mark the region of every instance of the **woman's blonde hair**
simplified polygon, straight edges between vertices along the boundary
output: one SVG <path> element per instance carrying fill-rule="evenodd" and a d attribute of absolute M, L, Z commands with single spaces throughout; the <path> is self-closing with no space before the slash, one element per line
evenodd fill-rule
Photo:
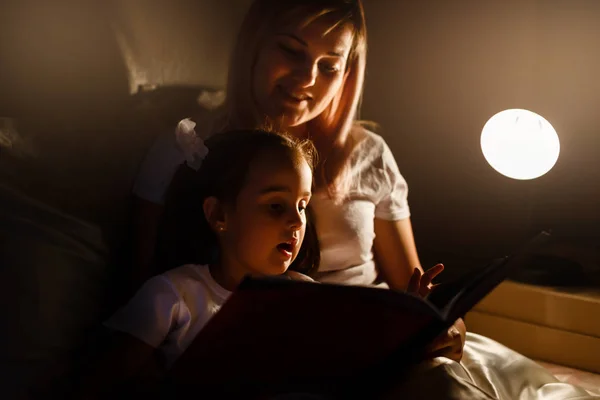
<path fill-rule="evenodd" d="M 358 112 L 362 95 L 367 49 L 367 34 L 362 0 L 255 0 L 246 15 L 241 27 L 230 63 L 225 104 L 221 123 L 214 126 L 216 130 L 257 128 L 271 121 L 257 109 L 253 93 L 253 83 L 254 69 L 260 51 L 266 40 L 282 27 L 298 24 L 305 26 L 327 15 L 332 25 L 326 33 L 343 24 L 350 24 L 353 29 L 353 42 L 349 53 L 342 85 L 340 90 L 322 114 L 307 123 L 309 136 L 315 144 L 319 153 L 320 162 L 315 175 L 317 187 L 325 187 L 333 200 L 340 200 L 345 196 L 350 180 L 347 168 L 349 156 L 354 146 L 349 134 L 351 130 L 357 123 Z"/>

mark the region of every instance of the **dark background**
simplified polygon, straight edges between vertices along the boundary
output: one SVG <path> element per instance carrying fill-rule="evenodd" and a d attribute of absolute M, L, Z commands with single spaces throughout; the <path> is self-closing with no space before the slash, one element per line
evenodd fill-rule
<path fill-rule="evenodd" d="M 102 302 L 124 275 L 126 266 L 115 261 L 127 243 L 131 186 L 139 164 L 157 132 L 194 111 L 200 88 L 224 88 L 230 51 L 237 29 L 250 0 L 54 0 L 5 0 L 0 3 L 0 116 L 15 119 L 16 132 L 0 126 L 0 295 L 6 329 L 0 331 L 3 394 L 18 391 L 38 377 L 61 373 L 55 362 L 85 341 L 85 331 L 107 314 Z M 424 266 L 444 260 L 448 274 L 482 264 L 484 260 L 511 252 L 539 229 L 552 228 L 557 236 L 549 252 L 574 261 L 591 270 L 599 270 L 600 180 L 600 111 L 600 2 L 593 0 L 425 0 L 421 1 L 365 0 L 370 41 L 363 118 L 378 122 L 409 184 L 413 226 Z M 561 141 L 561 153 L 554 169 L 535 181 L 517 181 L 501 176 L 485 162 L 478 144 L 482 127 L 493 114 L 508 108 L 525 108 L 539 113 L 555 126 Z M 139 85 L 159 90 L 134 96 Z"/>

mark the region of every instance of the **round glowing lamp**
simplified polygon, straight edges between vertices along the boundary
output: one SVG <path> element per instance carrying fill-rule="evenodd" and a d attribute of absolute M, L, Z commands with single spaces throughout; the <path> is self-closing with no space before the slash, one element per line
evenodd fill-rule
<path fill-rule="evenodd" d="M 481 146 L 483 154 L 488 163 L 499 173 L 513 179 L 522 180 L 529 180 L 537 178 L 545 174 L 552 169 L 558 158 L 560 150 L 559 138 L 554 128 L 545 118 L 531 111 L 523 109 L 509 109 L 500 112 L 491 117 L 484 126 L 481 135 Z M 538 254 L 532 254 L 531 258 L 527 264 L 516 270 L 511 279 L 526 283 L 556 286 L 579 285 L 586 280 L 581 265 L 576 262 L 557 256 Z M 528 225 L 531 225 L 531 203 L 529 205 Z M 532 193 L 535 187 L 531 186 Z"/>
<path fill-rule="evenodd" d="M 514 179 L 523 180 L 535 179 L 547 173 L 555 164 L 558 158 L 560 150 L 560 143 L 556 131 L 546 119 L 536 113 L 523 109 L 509 109 L 500 112 L 491 117 L 484 126 L 481 135 L 481 146 L 484 157 L 495 170 L 503 175 Z"/>

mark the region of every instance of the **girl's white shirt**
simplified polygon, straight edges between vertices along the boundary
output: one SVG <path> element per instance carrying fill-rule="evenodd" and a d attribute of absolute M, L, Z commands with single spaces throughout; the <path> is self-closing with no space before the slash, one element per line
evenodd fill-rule
<path fill-rule="evenodd" d="M 149 279 L 128 302 L 103 324 L 113 330 L 129 334 L 155 348 L 162 354 L 166 366 L 168 369 L 191 343 L 198 333 L 221 307 L 232 293 L 223 288 L 213 279 L 207 266 L 203 265 L 185 265 Z"/>
<path fill-rule="evenodd" d="M 221 286 L 212 278 L 208 266 L 188 264 L 174 269 L 149 279 L 128 302 L 103 324 L 113 330 L 129 334 L 158 350 L 162 356 L 166 368 L 170 368 L 178 357 L 184 352 L 207 322 L 216 314 L 232 293 Z M 309 277 L 289 270 L 285 275 L 294 280 L 314 281 Z"/>

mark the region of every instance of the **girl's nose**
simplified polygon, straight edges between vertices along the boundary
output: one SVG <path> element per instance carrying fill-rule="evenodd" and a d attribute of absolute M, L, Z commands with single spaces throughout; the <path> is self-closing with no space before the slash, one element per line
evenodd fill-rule
<path fill-rule="evenodd" d="M 288 221 L 289 226 L 292 230 L 297 231 L 295 230 L 300 230 L 303 225 L 304 221 L 304 219 L 300 212 L 296 211 L 292 211 Z"/>

